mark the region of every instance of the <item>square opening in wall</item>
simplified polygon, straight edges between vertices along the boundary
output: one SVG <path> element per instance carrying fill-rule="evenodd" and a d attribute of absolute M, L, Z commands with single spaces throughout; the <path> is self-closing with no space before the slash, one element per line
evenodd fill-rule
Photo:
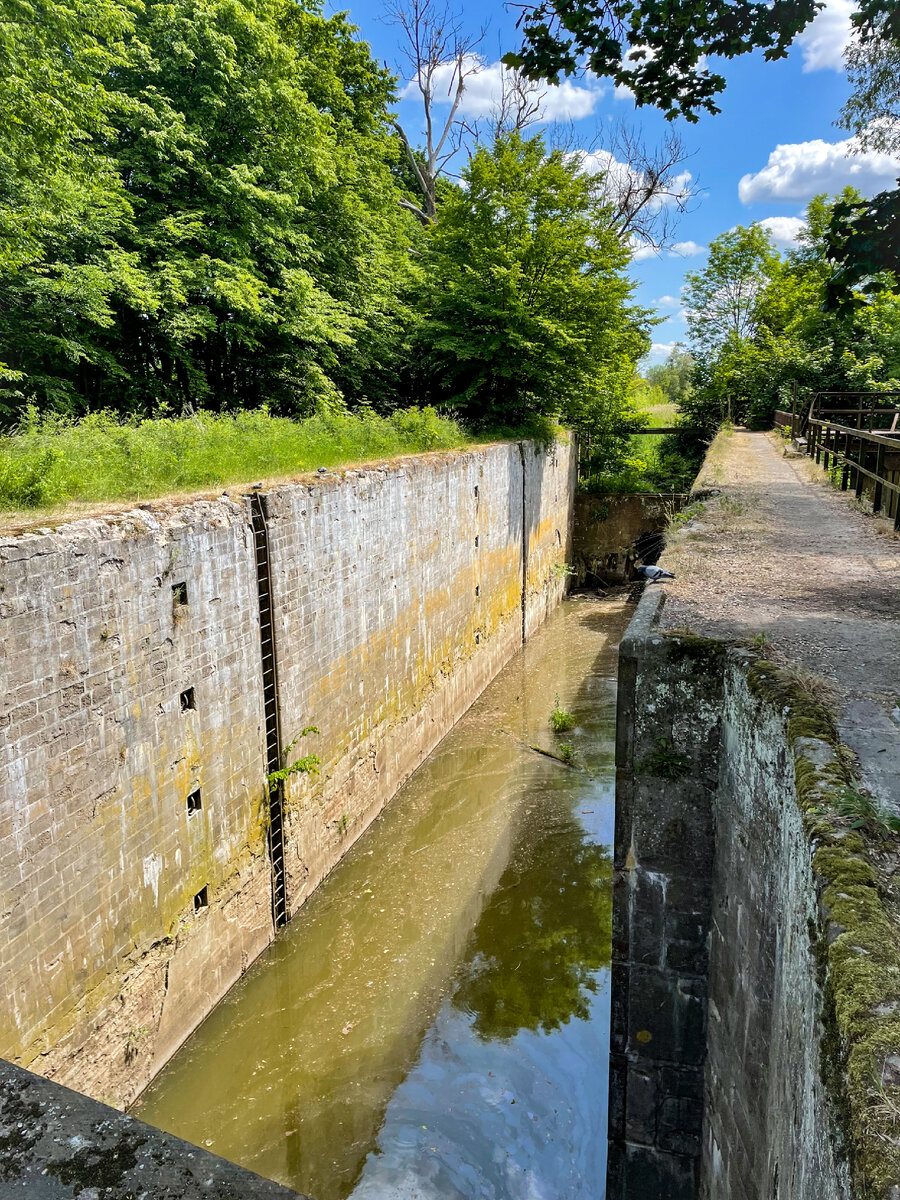
<path fill-rule="evenodd" d="M 186 803 L 187 807 L 187 812 L 189 817 L 202 810 L 202 800 L 201 789 L 197 788 L 188 794 Z"/>
<path fill-rule="evenodd" d="M 194 897 L 193 903 L 195 912 L 198 912 L 208 907 L 208 885 L 205 885 Z"/>
<path fill-rule="evenodd" d="M 189 687 L 180 693 L 179 699 L 181 712 L 196 710 L 196 704 L 195 691 L 193 687 Z"/>
<path fill-rule="evenodd" d="M 172 585 L 172 591 L 173 609 L 185 608 L 188 604 L 187 586 L 186 582 L 180 582 Z"/>

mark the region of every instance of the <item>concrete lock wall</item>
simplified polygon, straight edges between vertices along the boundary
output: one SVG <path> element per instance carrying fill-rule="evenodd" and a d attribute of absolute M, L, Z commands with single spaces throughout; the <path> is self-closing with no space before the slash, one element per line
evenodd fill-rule
<path fill-rule="evenodd" d="M 572 565 L 577 583 L 621 583 L 632 579 L 632 569 L 638 559 L 655 562 L 664 544 L 664 533 L 671 518 L 684 507 L 689 497 L 687 493 L 643 494 L 581 494 L 575 497 Z"/>
<path fill-rule="evenodd" d="M 0 1056 L 117 1106 L 130 1102 L 274 935 L 259 595 L 250 504 L 238 496 L 176 505 L 156 503 L 131 512 L 0 539 L 2 789 L 0 793 L 0 949 L 7 1007 L 0 1028 Z M 263 498 L 268 537 L 281 742 L 288 759 L 315 753 L 319 774 L 293 774 L 284 787 L 286 907 L 296 909 L 565 591 L 575 481 L 573 448 L 562 442 L 544 450 L 526 443 L 420 456 L 272 489 Z M 307 726 L 318 729 L 287 750 Z"/>
<path fill-rule="evenodd" d="M 795 755 L 786 736 L 786 713 L 749 686 L 753 655 L 720 642 L 662 633 L 655 627 L 663 593 L 646 592 L 620 649 L 614 908 L 609 1200 L 722 1200 L 844 1200 L 851 1195 L 838 1083 L 829 1090 L 824 1081 L 829 1057 L 823 1018 L 828 1002 L 821 968 L 828 926 L 813 865 L 814 850 L 798 809 Z"/>

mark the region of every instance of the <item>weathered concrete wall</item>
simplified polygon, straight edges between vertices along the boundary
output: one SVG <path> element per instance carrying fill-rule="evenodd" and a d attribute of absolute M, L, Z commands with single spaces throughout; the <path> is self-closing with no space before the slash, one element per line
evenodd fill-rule
<path fill-rule="evenodd" d="M 226 499 L 162 506 L 0 540 L 0 679 L 3 777 L 0 787 L 0 955 L 9 1003 L 0 1025 L 0 1055 L 116 1105 L 129 1102 L 273 936 L 258 600 L 251 529 L 246 501 Z M 503 444 L 470 451 L 421 456 L 274 489 L 267 498 L 283 744 L 310 724 L 318 727 L 294 752 L 319 754 L 322 774 L 291 777 L 287 789 L 286 852 L 290 908 L 296 908 L 471 702 L 564 591 L 574 480 L 573 448 Z M 188 799 L 199 787 L 201 808 L 189 813 Z"/>
<path fill-rule="evenodd" d="M 0 951 L 4 984 L 0 1054 L 95 1096 L 120 1102 L 130 1099 L 171 1051 L 271 938 L 270 878 L 265 853 L 265 799 L 256 589 L 244 505 L 224 500 L 167 511 L 137 511 L 113 520 L 91 520 L 2 541 L 0 695 L 4 697 L 0 809 Z M 189 816 L 186 796 L 200 787 L 202 810 Z M 193 897 L 207 887 L 210 907 L 194 913 Z M 182 711 L 179 696 L 193 687 L 195 709 Z M 176 603 L 175 585 L 186 584 L 187 605 Z"/>
<path fill-rule="evenodd" d="M 662 591 L 646 591 L 620 648 L 618 685 L 616 815 L 614 855 L 613 941 L 608 1194 L 610 1200 L 696 1200 L 699 1184 L 703 1084 L 706 1053 L 708 947 L 714 861 L 714 800 L 718 781 L 722 678 L 700 666 L 690 648 L 661 637 L 653 628 Z"/>
<path fill-rule="evenodd" d="M 822 880 L 814 870 L 816 843 L 803 824 L 795 764 L 832 752 L 822 743 L 787 736 L 788 711 L 752 685 L 753 655 L 716 641 L 660 632 L 656 624 L 663 594 L 647 590 L 620 650 L 619 719 L 613 961 L 613 1020 L 610 1098 L 609 1200 L 725 1200 L 846 1200 L 852 1193 L 844 1149 L 840 1055 L 826 1040 L 828 915 L 821 901 Z"/>
<path fill-rule="evenodd" d="M 0 1060 L 0 1195 L 6 1200 L 76 1200 L 133 1200 L 137 1197 L 171 1200 L 304 1200 L 299 1194 L 175 1137 L 130 1118 L 105 1105 Z"/>
<path fill-rule="evenodd" d="M 843 1200 L 851 1194 L 843 1144 L 822 1075 L 823 1006 L 817 946 L 822 921 L 811 847 L 797 802 L 794 757 L 786 745 L 784 714 L 753 693 L 748 685 L 745 654 L 731 652 L 724 672 L 723 731 L 720 780 L 716 808 L 716 853 L 709 998 L 710 1020 L 702 1196 L 712 1200 L 727 1196 L 731 1200 Z"/>
<path fill-rule="evenodd" d="M 664 544 L 664 533 L 670 518 L 684 506 L 688 499 L 685 493 L 617 495 L 596 495 L 580 493 L 575 497 L 572 563 L 578 585 L 593 581 L 612 583 L 627 581 L 632 577 L 632 569 L 639 556 L 644 561 L 655 562 Z"/>
<path fill-rule="evenodd" d="M 295 910 L 521 644 L 524 629 L 533 630 L 563 595 L 570 534 L 573 456 L 568 445 L 545 452 L 513 444 L 458 455 L 410 458 L 397 467 L 358 471 L 352 488 L 337 479 L 305 489 L 295 487 L 270 495 L 270 551 L 276 583 L 276 645 L 284 743 L 311 725 L 320 731 L 303 739 L 295 753 L 316 753 L 323 762 L 319 774 L 296 774 L 287 781 L 285 847 L 288 907 Z M 523 570 L 527 562 L 527 584 L 523 606 Z M 528 551 L 523 559 L 523 518 Z"/>

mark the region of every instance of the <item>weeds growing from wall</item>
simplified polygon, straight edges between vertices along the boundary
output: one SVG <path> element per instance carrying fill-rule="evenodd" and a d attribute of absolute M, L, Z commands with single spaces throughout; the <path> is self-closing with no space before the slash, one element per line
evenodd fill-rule
<path fill-rule="evenodd" d="M 303 729 L 287 746 L 282 753 L 282 758 L 286 765 L 276 771 L 270 773 L 266 776 L 269 793 L 273 793 L 277 787 L 293 775 L 303 773 L 318 774 L 321 761 L 317 755 L 312 754 L 298 758 L 287 766 L 287 760 L 297 745 L 300 739 L 310 734 L 319 733 L 318 727 L 310 726 Z"/>

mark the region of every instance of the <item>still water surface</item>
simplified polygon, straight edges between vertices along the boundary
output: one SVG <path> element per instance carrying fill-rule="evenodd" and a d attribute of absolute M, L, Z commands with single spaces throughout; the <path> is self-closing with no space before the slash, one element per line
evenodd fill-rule
<path fill-rule="evenodd" d="M 264 954 L 182 1048 L 133 1109 L 136 1116 L 320 1200 L 603 1200 L 605 1177 L 616 646 L 629 616 L 624 602 L 577 597 L 566 602 L 496 679 Z M 555 737 L 547 722 L 556 697 L 578 720 L 573 732 Z M 577 770 L 535 753 L 532 744 L 558 750 L 562 741 L 575 747 Z"/>

